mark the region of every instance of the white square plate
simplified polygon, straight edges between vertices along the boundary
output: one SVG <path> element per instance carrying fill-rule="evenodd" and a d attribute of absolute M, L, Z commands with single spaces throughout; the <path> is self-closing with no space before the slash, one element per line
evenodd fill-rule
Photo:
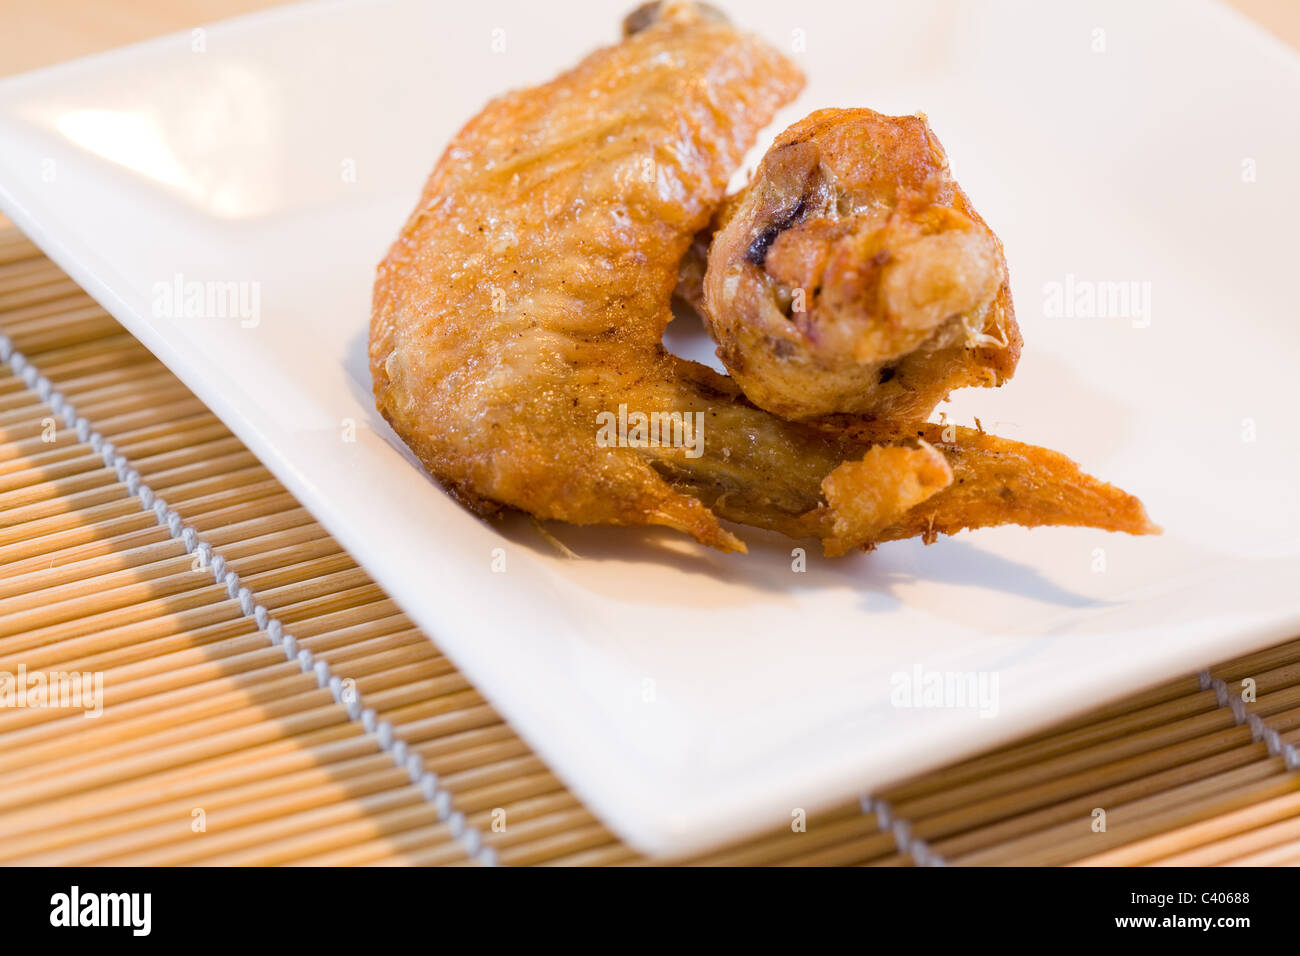
<path fill-rule="evenodd" d="M 1294 223 L 1300 200 L 1300 68 L 1296 56 L 1227 9 L 1203 3 L 743 3 L 732 14 L 802 61 L 810 84 L 776 129 L 821 105 L 867 105 L 888 112 L 926 111 L 974 203 L 1005 241 L 1026 348 L 1019 374 L 1005 390 L 965 392 L 947 410 L 951 419 L 1066 451 L 1092 472 L 1142 496 L 1166 535 L 1142 540 L 1083 530 L 998 529 L 828 562 L 810 547 L 804 574 L 792 571 L 791 542 L 749 533 L 750 555 L 716 555 L 670 533 L 549 527 L 580 559 L 565 558 L 523 518 L 492 527 L 461 510 L 424 475 L 373 411 L 365 352 L 372 274 L 446 140 L 494 94 L 548 78 L 608 40 L 631 2 L 397 2 L 295 6 L 18 77 L 0 85 L 0 202 L 26 232 L 182 378 L 328 527 L 589 805 L 621 835 L 647 851 L 684 852 L 743 834 L 1009 739 L 1143 685 L 1300 632 L 1300 442 L 1292 388 L 1300 355 Z M 257 283 L 260 320 L 155 318 L 156 285 L 185 281 Z M 917 670 L 997 677 L 995 709 L 894 707 L 894 676 Z M 1110 318 L 1053 317 L 1052 290 L 1132 280 L 1150 304 Z M 506 572 L 493 572 L 494 549 L 504 549 Z"/>

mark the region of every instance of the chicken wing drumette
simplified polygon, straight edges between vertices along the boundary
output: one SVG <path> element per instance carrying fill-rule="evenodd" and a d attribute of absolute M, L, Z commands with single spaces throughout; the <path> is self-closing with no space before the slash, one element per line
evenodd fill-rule
<path fill-rule="evenodd" d="M 803 419 L 835 413 L 851 413 L 903 426 L 922 421 L 955 387 L 1000 385 L 1012 375 L 1022 345 L 1012 306 L 1002 246 L 951 176 L 944 150 L 922 116 L 890 117 L 865 109 L 819 110 L 782 133 L 765 156 L 748 188 L 722 206 L 710 241 L 704 235 L 684 263 L 679 294 L 701 309 L 724 365 L 754 403 L 787 419 Z M 700 253 L 707 248 L 707 273 L 696 293 Z"/>

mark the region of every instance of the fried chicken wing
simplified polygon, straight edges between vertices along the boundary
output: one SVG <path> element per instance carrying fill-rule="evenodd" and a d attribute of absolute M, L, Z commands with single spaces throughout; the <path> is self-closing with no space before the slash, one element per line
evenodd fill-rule
<path fill-rule="evenodd" d="M 378 272 L 371 329 L 370 356 L 377 406 L 422 461 L 461 501 L 483 512 L 502 504 L 576 523 L 665 524 L 725 549 L 741 546 L 702 503 L 661 478 L 641 449 L 602 446 L 596 442 L 596 415 L 623 405 L 646 412 L 708 405 L 660 344 L 679 261 L 724 194 L 728 178 L 759 130 L 803 85 L 798 68 L 760 41 L 684 3 L 658 9 L 654 21 L 615 46 L 598 51 L 555 81 L 495 99 L 454 138 L 427 182 L 419 204 Z M 759 438 L 767 417 L 754 413 L 752 438 Z"/>
<path fill-rule="evenodd" d="M 679 295 L 701 310 L 724 364 L 752 402 L 787 419 L 804 419 L 832 413 L 853 413 L 902 425 L 924 421 L 952 389 L 970 385 L 997 386 L 1012 376 L 1022 343 L 1013 310 L 1002 247 L 951 176 L 944 150 L 922 116 L 889 117 L 864 108 L 819 110 L 782 133 L 764 157 L 750 185 L 721 209 L 710 246 L 704 237 L 683 263 Z M 707 247 L 707 273 L 698 292 L 699 254 Z"/>
<path fill-rule="evenodd" d="M 661 344 L 682 259 L 723 201 L 726 182 L 762 126 L 799 91 L 803 79 L 792 63 L 756 39 L 688 3 L 665 3 L 639 13 L 622 43 L 596 52 L 555 81 L 495 99 L 453 139 L 426 184 L 421 199 L 377 273 L 369 355 L 377 406 L 422 462 L 461 502 L 485 515 L 505 506 L 579 524 L 664 525 L 725 551 L 745 549 L 721 519 L 823 540 L 829 554 L 893 538 L 1009 521 L 1086 525 L 1140 532 L 1150 528 L 1136 498 L 1084 476 L 1066 459 L 993 439 L 943 443 L 923 428 L 886 428 L 865 418 L 808 424 L 784 420 L 752 404 L 732 379 L 667 353 Z M 672 440 L 645 440 L 644 422 L 673 421 Z"/>

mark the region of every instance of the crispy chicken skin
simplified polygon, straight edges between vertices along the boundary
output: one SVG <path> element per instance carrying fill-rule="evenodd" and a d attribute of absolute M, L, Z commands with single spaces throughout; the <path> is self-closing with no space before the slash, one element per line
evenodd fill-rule
<path fill-rule="evenodd" d="M 571 71 L 542 86 L 510 93 L 493 101 L 454 138 L 426 184 L 422 198 L 377 274 L 369 351 L 377 406 L 425 465 L 463 502 L 483 512 L 500 503 L 575 523 L 664 524 L 728 550 L 741 545 L 697 498 L 670 485 L 651 465 L 657 456 L 686 460 L 680 449 L 603 448 L 596 443 L 596 414 L 624 405 L 646 412 L 732 406 L 738 397 L 700 384 L 660 344 L 680 260 L 723 196 L 728 178 L 762 126 L 803 86 L 798 68 L 763 43 L 686 4 L 674 4 L 621 44 L 595 52 Z M 760 441 L 769 416 L 746 408 L 737 444 Z M 734 440 L 706 425 L 707 459 Z"/>
<path fill-rule="evenodd" d="M 752 402 L 786 419 L 804 419 L 832 413 L 852 413 L 902 425 L 924 421 L 952 389 L 969 385 L 998 386 L 1013 374 L 1020 348 L 1001 243 L 975 211 L 950 174 L 944 150 L 922 116 L 890 117 L 865 109 L 820 109 L 781 134 L 764 158 L 749 186 L 722 209 L 708 254 L 701 309 L 723 363 Z M 684 261 L 680 295 L 698 306 L 692 286 L 699 269 L 698 253 Z"/>
<path fill-rule="evenodd" d="M 723 550 L 745 550 L 720 518 L 821 540 L 831 555 L 889 539 L 1003 522 L 1081 524 L 1142 533 L 1150 527 L 1136 499 L 1083 475 L 1062 456 L 974 434 L 945 443 L 924 428 L 887 428 L 864 418 L 809 424 L 786 421 L 752 405 L 730 378 L 665 352 L 661 342 L 681 261 L 722 202 L 726 182 L 762 126 L 801 89 L 802 79 L 794 65 L 756 39 L 688 4 L 670 2 L 645 15 L 622 43 L 596 52 L 555 81 L 495 99 L 456 136 L 431 174 L 416 209 L 377 272 L 369 355 L 377 406 L 422 462 L 460 501 L 484 515 L 506 506 L 579 524 L 664 525 Z M 703 447 L 612 445 L 598 441 L 598 421 L 621 406 L 647 413 L 700 413 Z"/>

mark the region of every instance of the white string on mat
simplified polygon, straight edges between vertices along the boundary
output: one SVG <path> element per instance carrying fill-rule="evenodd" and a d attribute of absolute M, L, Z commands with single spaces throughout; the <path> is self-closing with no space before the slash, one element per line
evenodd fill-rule
<path fill-rule="evenodd" d="M 860 798 L 860 807 L 863 814 L 876 813 L 879 828 L 890 831 L 900 852 L 910 854 L 917 866 L 943 867 L 950 864 L 923 839 L 913 835 L 911 822 L 901 818 L 894 818 L 891 806 L 886 800 L 869 795 L 865 795 Z"/>
<path fill-rule="evenodd" d="M 1294 745 L 1283 740 L 1279 731 L 1269 726 L 1259 714 L 1248 712 L 1245 701 L 1239 695 L 1233 694 L 1225 681 L 1212 675 L 1208 668 L 1199 672 L 1198 676 L 1201 691 L 1214 689 L 1218 706 L 1230 709 L 1236 724 L 1249 726 L 1253 741 L 1264 742 L 1270 755 L 1282 757 L 1286 768 L 1293 771 L 1300 769 L 1300 755 Z"/>
<path fill-rule="evenodd" d="M 11 340 L 0 332 L 0 359 L 76 433 L 79 441 L 87 443 L 145 510 L 153 512 L 160 526 L 165 527 L 173 539 L 181 541 L 188 554 L 198 554 L 200 566 L 211 570 L 215 583 L 224 586 L 230 599 L 238 601 L 242 615 L 252 619 L 274 645 L 282 648 L 287 660 L 297 662 L 303 673 L 314 673 L 319 687 L 329 689 L 335 701 L 344 708 L 350 720 L 360 723 L 363 728 L 409 777 L 472 859 L 489 866 L 499 865 L 495 849 L 485 844 L 481 831 L 469 825 L 463 813 L 454 808 L 452 794 L 442 786 L 437 773 L 426 769 L 421 755 L 412 751 L 388 720 L 380 720 L 374 708 L 364 707 L 356 687 L 347 687 L 324 659 L 316 659 L 308 648 L 299 648 L 297 641 L 265 607 L 257 603 L 253 592 L 241 583 L 237 572 L 227 567 L 226 559 L 198 536 L 196 529 L 184 524 L 179 514 L 149 487 L 112 442 L 104 439 L 53 384 L 21 353 L 14 349 Z"/>

